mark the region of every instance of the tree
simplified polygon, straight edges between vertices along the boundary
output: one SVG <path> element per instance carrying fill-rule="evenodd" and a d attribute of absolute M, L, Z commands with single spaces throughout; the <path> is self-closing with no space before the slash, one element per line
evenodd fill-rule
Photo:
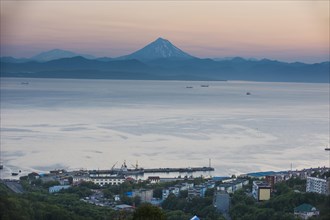
<path fill-rule="evenodd" d="M 127 195 L 122 195 L 121 198 L 121 202 L 128 205 L 133 205 L 133 198 L 131 197 L 125 196 Z"/>
<path fill-rule="evenodd" d="M 154 198 L 158 198 L 161 199 L 162 197 L 162 188 L 158 187 L 154 189 L 153 192 L 153 196 Z"/>
<path fill-rule="evenodd" d="M 87 182 L 83 181 L 85 182 L 80 183 L 80 186 L 89 188 L 90 189 L 100 189 L 100 186 L 99 185 L 89 181 L 85 181 Z"/>
<path fill-rule="evenodd" d="M 42 184 L 43 188 L 49 189 L 48 188 L 56 185 L 60 185 L 59 181 L 50 181 L 46 182 Z"/>
<path fill-rule="evenodd" d="M 140 196 L 136 196 L 133 198 L 133 202 L 136 207 L 138 207 L 141 203 L 141 197 Z"/>
<path fill-rule="evenodd" d="M 109 199 L 113 199 L 114 195 L 109 189 L 103 189 L 102 191 L 105 198 Z"/>
<path fill-rule="evenodd" d="M 179 197 L 180 198 L 187 198 L 188 196 L 188 190 L 182 190 L 181 192 L 180 190 Z"/>
<path fill-rule="evenodd" d="M 280 182 L 282 183 L 275 184 L 275 186 L 276 194 L 279 195 L 284 194 L 289 192 L 290 190 L 289 188 L 285 182 Z"/>
<path fill-rule="evenodd" d="M 167 199 L 163 201 L 162 206 L 164 209 L 171 210 L 176 210 L 176 207 L 179 199 L 173 194 L 172 193 L 166 198 Z"/>
<path fill-rule="evenodd" d="M 221 220 L 223 219 L 222 215 L 218 212 L 217 211 L 213 205 L 210 205 L 205 207 L 200 210 L 200 213 L 198 213 L 198 216 L 202 217 L 206 219 L 215 220 Z"/>
<path fill-rule="evenodd" d="M 176 210 L 174 211 L 170 211 L 166 213 L 167 220 L 175 220 L 190 219 L 192 215 L 191 214 L 187 214 L 180 210 Z"/>
<path fill-rule="evenodd" d="M 205 193 L 205 197 L 213 197 L 214 195 L 214 193 L 215 189 L 213 188 L 209 188 L 211 189 L 207 189 Z"/>
<path fill-rule="evenodd" d="M 65 190 L 61 190 L 60 192 L 63 193 L 70 193 L 78 195 L 81 199 L 83 197 L 87 197 L 91 195 L 92 195 L 92 193 L 91 189 L 83 186 L 74 186 L 76 187 L 71 187 Z"/>
<path fill-rule="evenodd" d="M 159 208 L 150 204 L 144 204 L 135 210 L 135 211 L 133 215 L 133 220 L 165 220 L 166 218 L 166 217 L 163 211 Z"/>

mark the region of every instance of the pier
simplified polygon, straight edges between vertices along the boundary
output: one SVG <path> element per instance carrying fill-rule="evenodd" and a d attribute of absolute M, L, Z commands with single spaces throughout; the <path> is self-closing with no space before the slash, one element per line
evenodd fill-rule
<path fill-rule="evenodd" d="M 194 167 L 190 168 L 154 168 L 144 169 L 144 173 L 162 173 L 179 172 L 185 173 L 194 172 L 199 172 L 214 171 L 214 168 L 212 167 Z"/>
<path fill-rule="evenodd" d="M 202 172 L 214 171 L 215 169 L 212 167 L 190 167 L 186 168 L 148 168 L 128 169 L 120 169 L 100 170 L 91 170 L 87 172 L 94 176 L 111 175 L 142 175 L 145 173 L 169 173 L 176 172 L 183 173 Z"/>

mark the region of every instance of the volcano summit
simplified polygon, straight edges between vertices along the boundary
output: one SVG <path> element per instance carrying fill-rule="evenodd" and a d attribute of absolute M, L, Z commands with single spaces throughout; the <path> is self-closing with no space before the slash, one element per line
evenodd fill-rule
<path fill-rule="evenodd" d="M 131 54 L 124 56 L 118 58 L 121 59 L 136 59 L 142 61 L 147 61 L 164 58 L 177 59 L 183 60 L 186 59 L 190 59 L 195 58 L 177 47 L 167 40 L 162 38 L 158 38 L 158 39 L 152 42 L 141 49 Z"/>

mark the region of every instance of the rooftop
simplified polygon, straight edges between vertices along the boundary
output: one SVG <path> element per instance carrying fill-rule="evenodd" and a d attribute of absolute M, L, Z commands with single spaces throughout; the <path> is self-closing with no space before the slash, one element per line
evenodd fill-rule
<path fill-rule="evenodd" d="M 303 203 L 303 204 L 295 208 L 294 207 L 294 212 L 312 212 L 316 211 L 316 208 L 309 204 L 305 203 Z"/>
<path fill-rule="evenodd" d="M 266 176 L 271 175 L 273 175 L 277 173 L 273 171 L 265 171 L 267 172 L 262 172 L 248 173 L 247 175 L 251 177 L 257 177 L 257 178 Z"/>
<path fill-rule="evenodd" d="M 259 181 L 253 181 L 253 184 L 257 185 L 259 187 L 271 187 L 267 182 Z"/>

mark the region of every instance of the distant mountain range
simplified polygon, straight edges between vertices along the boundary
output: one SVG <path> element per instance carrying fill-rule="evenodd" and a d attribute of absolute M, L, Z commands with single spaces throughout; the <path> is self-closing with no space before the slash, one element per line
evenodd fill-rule
<path fill-rule="evenodd" d="M 192 56 L 176 47 L 169 41 L 159 37 L 158 39 L 139 50 L 131 54 L 115 58 L 104 57 L 100 58 L 96 58 L 90 55 L 73 53 L 74 52 L 57 49 L 41 53 L 28 59 L 19 59 L 11 57 L 1 57 L 1 77 L 27 77 L 50 78 L 81 78 L 104 79 L 132 79 L 155 80 L 239 80 L 262 81 L 289 82 L 316 82 L 329 83 L 329 62 L 325 62 L 313 64 L 280 62 L 266 59 L 261 60 L 249 59 L 244 59 L 239 57 L 219 59 L 202 59 Z"/>
<path fill-rule="evenodd" d="M 95 59 L 95 57 L 91 55 L 83 54 L 78 54 L 70 51 L 57 49 L 56 49 L 45 52 L 43 52 L 29 59 L 33 60 L 43 62 L 49 61 L 57 59 L 65 58 L 69 58 L 74 57 L 81 56 L 88 59 Z"/>

